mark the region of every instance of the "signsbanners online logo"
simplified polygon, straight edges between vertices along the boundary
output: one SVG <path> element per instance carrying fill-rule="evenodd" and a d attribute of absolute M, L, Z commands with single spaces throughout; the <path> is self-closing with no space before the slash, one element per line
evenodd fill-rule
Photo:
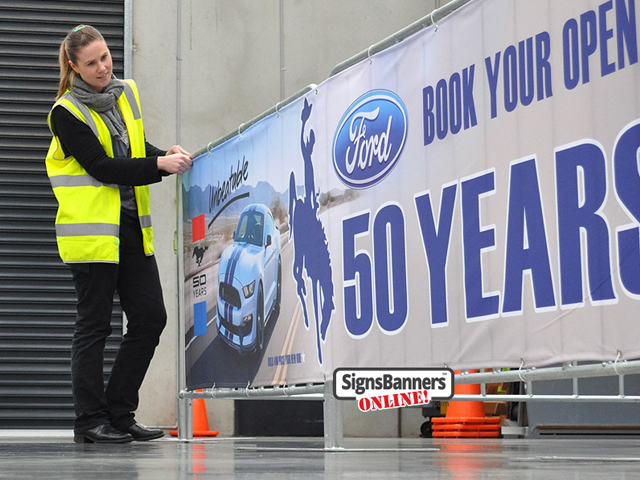
<path fill-rule="evenodd" d="M 333 141 L 333 159 L 334 169 L 343 183 L 354 189 L 368 188 L 382 181 L 391 171 L 397 162 L 404 147 L 408 130 L 408 117 L 405 105 L 395 93 L 385 90 L 375 90 L 367 93 L 354 102 L 341 119 Z"/>
<path fill-rule="evenodd" d="M 447 400 L 453 397 L 454 391 L 454 372 L 448 368 L 439 369 L 428 368 L 388 369 L 340 368 L 334 371 L 334 397 L 340 399 L 356 399 L 360 410 L 364 412 L 417 405 L 424 405 L 433 400 Z"/>

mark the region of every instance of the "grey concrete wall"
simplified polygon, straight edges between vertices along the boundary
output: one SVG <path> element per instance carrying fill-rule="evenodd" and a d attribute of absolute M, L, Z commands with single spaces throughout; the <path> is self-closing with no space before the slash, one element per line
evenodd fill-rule
<path fill-rule="evenodd" d="M 196 151 L 231 131 L 309 84 L 323 82 L 336 65 L 429 13 L 446 0 L 166 0 L 133 0 L 133 77 L 139 84 L 148 141 L 164 149 L 178 142 L 189 151 Z M 138 419 L 148 425 L 171 426 L 176 425 L 177 359 L 177 259 L 172 247 L 176 222 L 176 181 L 170 176 L 161 184 L 152 186 L 152 212 L 156 236 L 155 244 L 169 316 L 169 322 L 142 389 Z M 386 413 L 374 422 L 354 412 L 345 416 L 345 434 L 363 436 L 395 436 L 404 422 L 395 411 Z M 206 401 L 210 426 L 225 435 L 233 434 L 233 401 Z M 401 430 L 417 436 L 420 418 L 416 410 L 399 415 L 412 416 L 412 421 Z"/>

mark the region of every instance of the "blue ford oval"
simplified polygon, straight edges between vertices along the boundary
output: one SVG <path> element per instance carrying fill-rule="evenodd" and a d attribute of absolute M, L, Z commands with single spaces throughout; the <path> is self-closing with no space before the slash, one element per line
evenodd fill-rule
<path fill-rule="evenodd" d="M 391 171 L 397 162 L 404 147 L 408 129 L 408 117 L 406 108 L 402 101 L 395 93 L 385 90 L 373 90 L 362 96 L 353 103 L 341 119 L 333 141 L 333 159 L 334 169 L 343 183 L 352 188 L 359 189 L 368 188 L 382 181 Z"/>

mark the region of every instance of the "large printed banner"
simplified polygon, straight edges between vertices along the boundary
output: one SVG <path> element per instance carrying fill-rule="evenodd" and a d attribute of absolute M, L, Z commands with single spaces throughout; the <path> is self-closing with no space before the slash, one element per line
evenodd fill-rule
<path fill-rule="evenodd" d="M 283 385 L 325 381 L 340 367 L 429 367 L 474 368 L 536 366 L 575 360 L 602 361 L 640 356 L 640 66 L 638 62 L 638 6 L 635 0 L 587 1 L 475 0 L 411 38 L 328 79 L 310 93 L 196 159 L 193 169 L 183 179 L 187 387 Z"/>

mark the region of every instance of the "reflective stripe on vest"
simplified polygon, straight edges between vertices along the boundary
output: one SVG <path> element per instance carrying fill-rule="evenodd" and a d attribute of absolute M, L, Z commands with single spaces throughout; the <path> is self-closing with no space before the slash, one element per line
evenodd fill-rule
<path fill-rule="evenodd" d="M 103 223 L 88 223 L 84 224 L 56 224 L 56 235 L 65 237 L 72 236 L 92 236 L 101 235 L 118 236 L 119 232 L 119 225 Z"/>
<path fill-rule="evenodd" d="M 144 216 L 139 216 L 139 220 L 142 228 L 148 228 L 152 227 L 151 216 L 149 215 L 142 215 Z"/>
<path fill-rule="evenodd" d="M 92 186 L 97 187 L 104 186 L 106 185 L 100 182 L 93 177 L 87 174 L 88 175 L 60 175 L 54 176 L 50 178 L 50 182 L 53 188 L 62 187 Z"/>
<path fill-rule="evenodd" d="M 72 104 L 83 114 L 84 120 L 94 133 L 96 137 L 100 138 L 98 128 L 93 118 L 89 109 L 86 105 L 81 102 L 74 96 L 69 92 L 67 92 L 61 97 Z M 69 111 L 75 115 L 75 111 L 69 110 Z M 66 105 L 61 104 L 62 106 L 66 107 Z"/>
<path fill-rule="evenodd" d="M 130 84 L 126 82 L 122 82 L 124 83 L 124 94 L 130 107 L 131 108 L 134 120 L 138 120 L 142 118 L 141 114 L 135 94 Z"/>

